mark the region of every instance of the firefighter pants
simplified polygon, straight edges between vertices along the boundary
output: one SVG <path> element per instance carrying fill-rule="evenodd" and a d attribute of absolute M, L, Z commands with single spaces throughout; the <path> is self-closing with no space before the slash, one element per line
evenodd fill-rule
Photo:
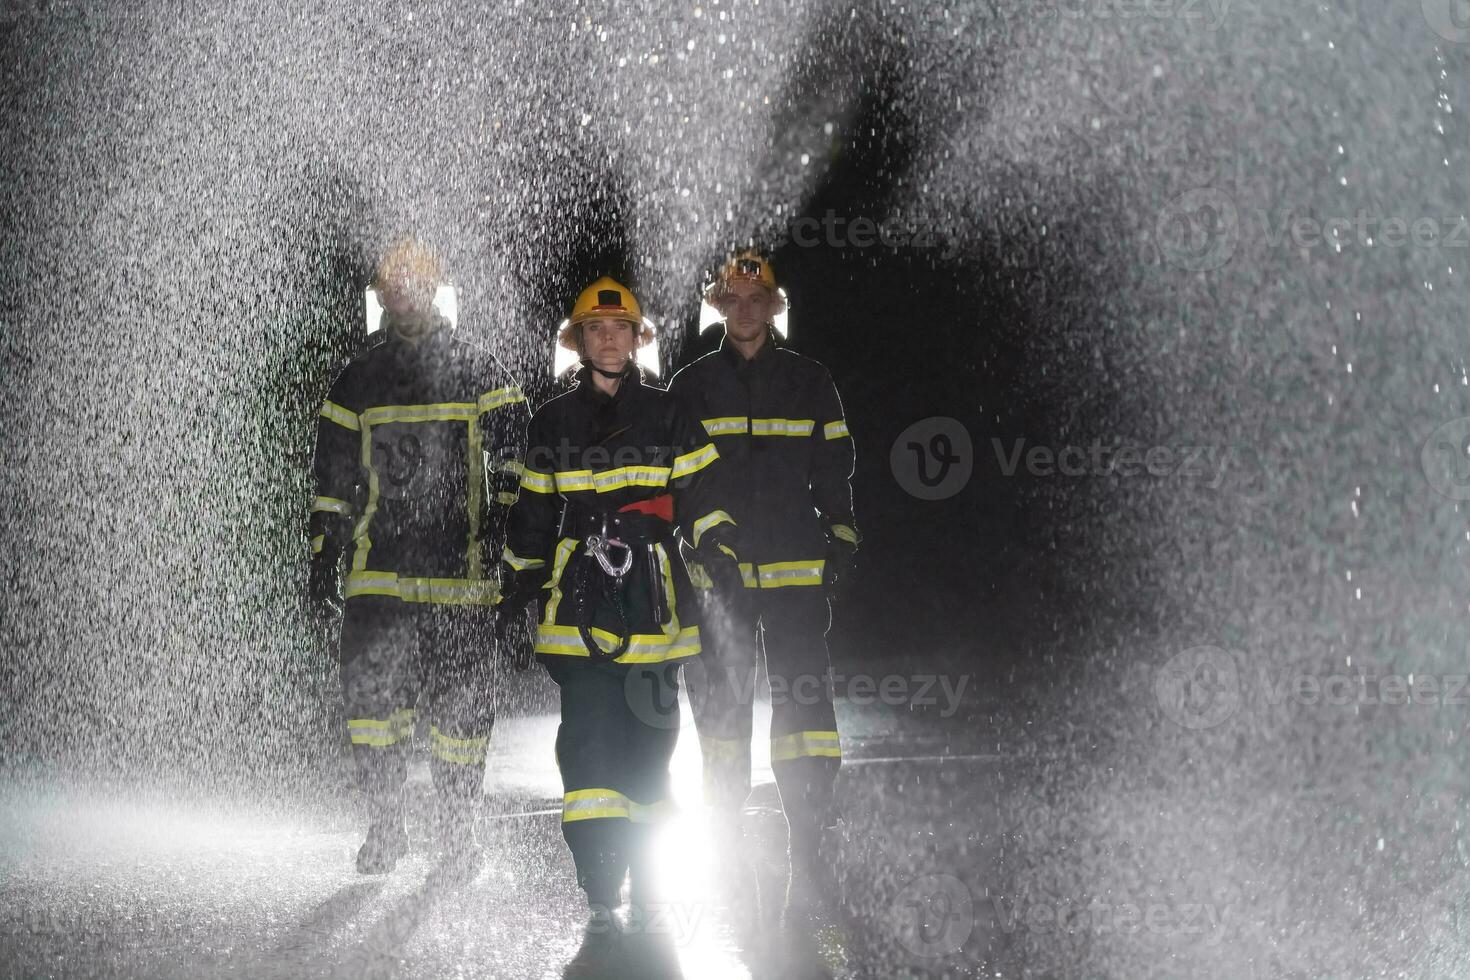
<path fill-rule="evenodd" d="M 703 753 L 705 800 L 718 810 L 731 811 L 743 806 L 751 786 L 751 747 L 757 655 L 763 650 L 771 692 L 770 759 L 791 834 L 792 851 L 813 854 L 823 826 L 830 820 L 834 785 L 841 758 L 830 683 L 830 666 L 826 637 L 831 615 L 825 593 L 818 587 L 793 586 L 773 589 L 748 589 L 732 604 L 712 590 L 701 590 L 703 653 L 688 673 L 691 703 Z"/>
<path fill-rule="evenodd" d="M 358 774 L 372 821 L 401 822 L 403 786 L 420 703 L 427 717 L 427 743 L 433 780 L 440 797 L 472 824 L 474 807 L 482 792 L 489 737 L 493 721 L 493 612 L 488 606 L 405 603 L 395 599 L 368 597 L 348 601 L 341 636 L 341 674 L 349 735 Z"/>
<path fill-rule="evenodd" d="M 542 656 L 550 674 L 560 688 L 561 720 L 556 740 L 556 755 L 564 789 L 562 829 L 574 860 L 578 880 L 591 905 L 617 906 L 623 879 L 631 866 L 634 890 L 652 870 L 654 830 L 672 809 L 669 766 L 679 733 L 678 672 L 681 661 L 641 665 L 598 663 L 582 658 Z"/>

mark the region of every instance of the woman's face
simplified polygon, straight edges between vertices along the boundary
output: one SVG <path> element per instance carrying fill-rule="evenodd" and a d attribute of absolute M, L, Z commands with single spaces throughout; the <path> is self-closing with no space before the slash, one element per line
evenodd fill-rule
<path fill-rule="evenodd" d="M 581 343 L 583 356 L 601 370 L 609 372 L 620 372 L 634 352 L 637 344 L 637 333 L 633 324 L 629 321 L 609 318 L 596 318 L 584 322 L 581 329 L 582 337 Z"/>

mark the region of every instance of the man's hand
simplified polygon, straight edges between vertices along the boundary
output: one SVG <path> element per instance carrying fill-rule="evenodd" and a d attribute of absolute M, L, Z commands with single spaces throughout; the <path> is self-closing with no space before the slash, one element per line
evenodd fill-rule
<path fill-rule="evenodd" d="M 518 571 L 503 566 L 500 599 L 496 605 L 494 630 L 498 655 L 518 671 L 530 668 L 534 663 L 534 645 L 527 621 L 527 606 L 547 580 L 548 576 L 544 569 L 527 569 Z"/>
<path fill-rule="evenodd" d="M 834 524 L 827 529 L 828 546 L 825 558 L 823 576 L 823 588 L 829 600 L 835 601 L 846 591 L 854 571 L 859 538 L 855 529 L 848 525 Z"/>
<path fill-rule="evenodd" d="M 706 534 L 695 554 L 697 562 L 704 568 L 712 583 L 717 595 L 728 600 L 743 598 L 745 588 L 737 555 L 729 539 L 716 533 L 718 528 Z"/>

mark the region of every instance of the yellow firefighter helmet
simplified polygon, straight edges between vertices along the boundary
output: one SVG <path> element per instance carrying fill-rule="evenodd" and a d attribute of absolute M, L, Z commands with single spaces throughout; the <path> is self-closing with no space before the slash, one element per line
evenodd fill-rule
<path fill-rule="evenodd" d="M 444 281 L 444 268 L 435 254 L 425 243 L 415 238 L 409 237 L 396 242 L 381 257 L 372 284 L 374 289 L 381 290 L 386 286 L 431 293 Z"/>
<path fill-rule="evenodd" d="M 608 318 L 630 322 L 638 332 L 639 346 L 645 346 L 653 341 L 654 333 L 652 324 L 643 318 L 639 304 L 631 291 L 610 277 L 605 276 L 598 279 L 581 292 L 574 304 L 570 316 L 559 328 L 558 341 L 563 348 L 580 353 L 577 344 L 580 324 L 592 319 Z"/>
<path fill-rule="evenodd" d="M 786 308 L 785 294 L 779 287 L 770 261 L 753 250 L 744 250 L 730 258 L 704 292 L 705 301 L 717 307 L 721 298 L 730 285 L 735 282 L 751 282 L 765 287 L 777 303 L 772 315 L 782 313 Z"/>

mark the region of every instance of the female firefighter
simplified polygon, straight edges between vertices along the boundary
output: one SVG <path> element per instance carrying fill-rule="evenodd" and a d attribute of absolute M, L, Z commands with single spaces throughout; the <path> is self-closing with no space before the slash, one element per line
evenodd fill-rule
<path fill-rule="evenodd" d="M 731 519 L 721 507 L 709 468 L 719 455 L 710 440 L 663 389 L 645 384 L 634 354 L 653 339 L 632 293 L 605 276 L 581 292 L 557 339 L 581 359 L 575 387 L 547 403 L 531 417 L 519 499 L 510 511 L 502 563 L 502 620 L 520 615 L 532 597 L 539 599 L 534 650 L 560 688 L 561 718 L 555 749 L 564 786 L 563 828 L 594 923 L 608 923 L 630 870 L 632 903 L 640 907 L 652 898 L 651 832 L 669 805 L 669 764 L 678 734 L 678 665 L 701 650 L 686 574 L 674 542 L 679 533 L 718 576 L 739 582 Z"/>

